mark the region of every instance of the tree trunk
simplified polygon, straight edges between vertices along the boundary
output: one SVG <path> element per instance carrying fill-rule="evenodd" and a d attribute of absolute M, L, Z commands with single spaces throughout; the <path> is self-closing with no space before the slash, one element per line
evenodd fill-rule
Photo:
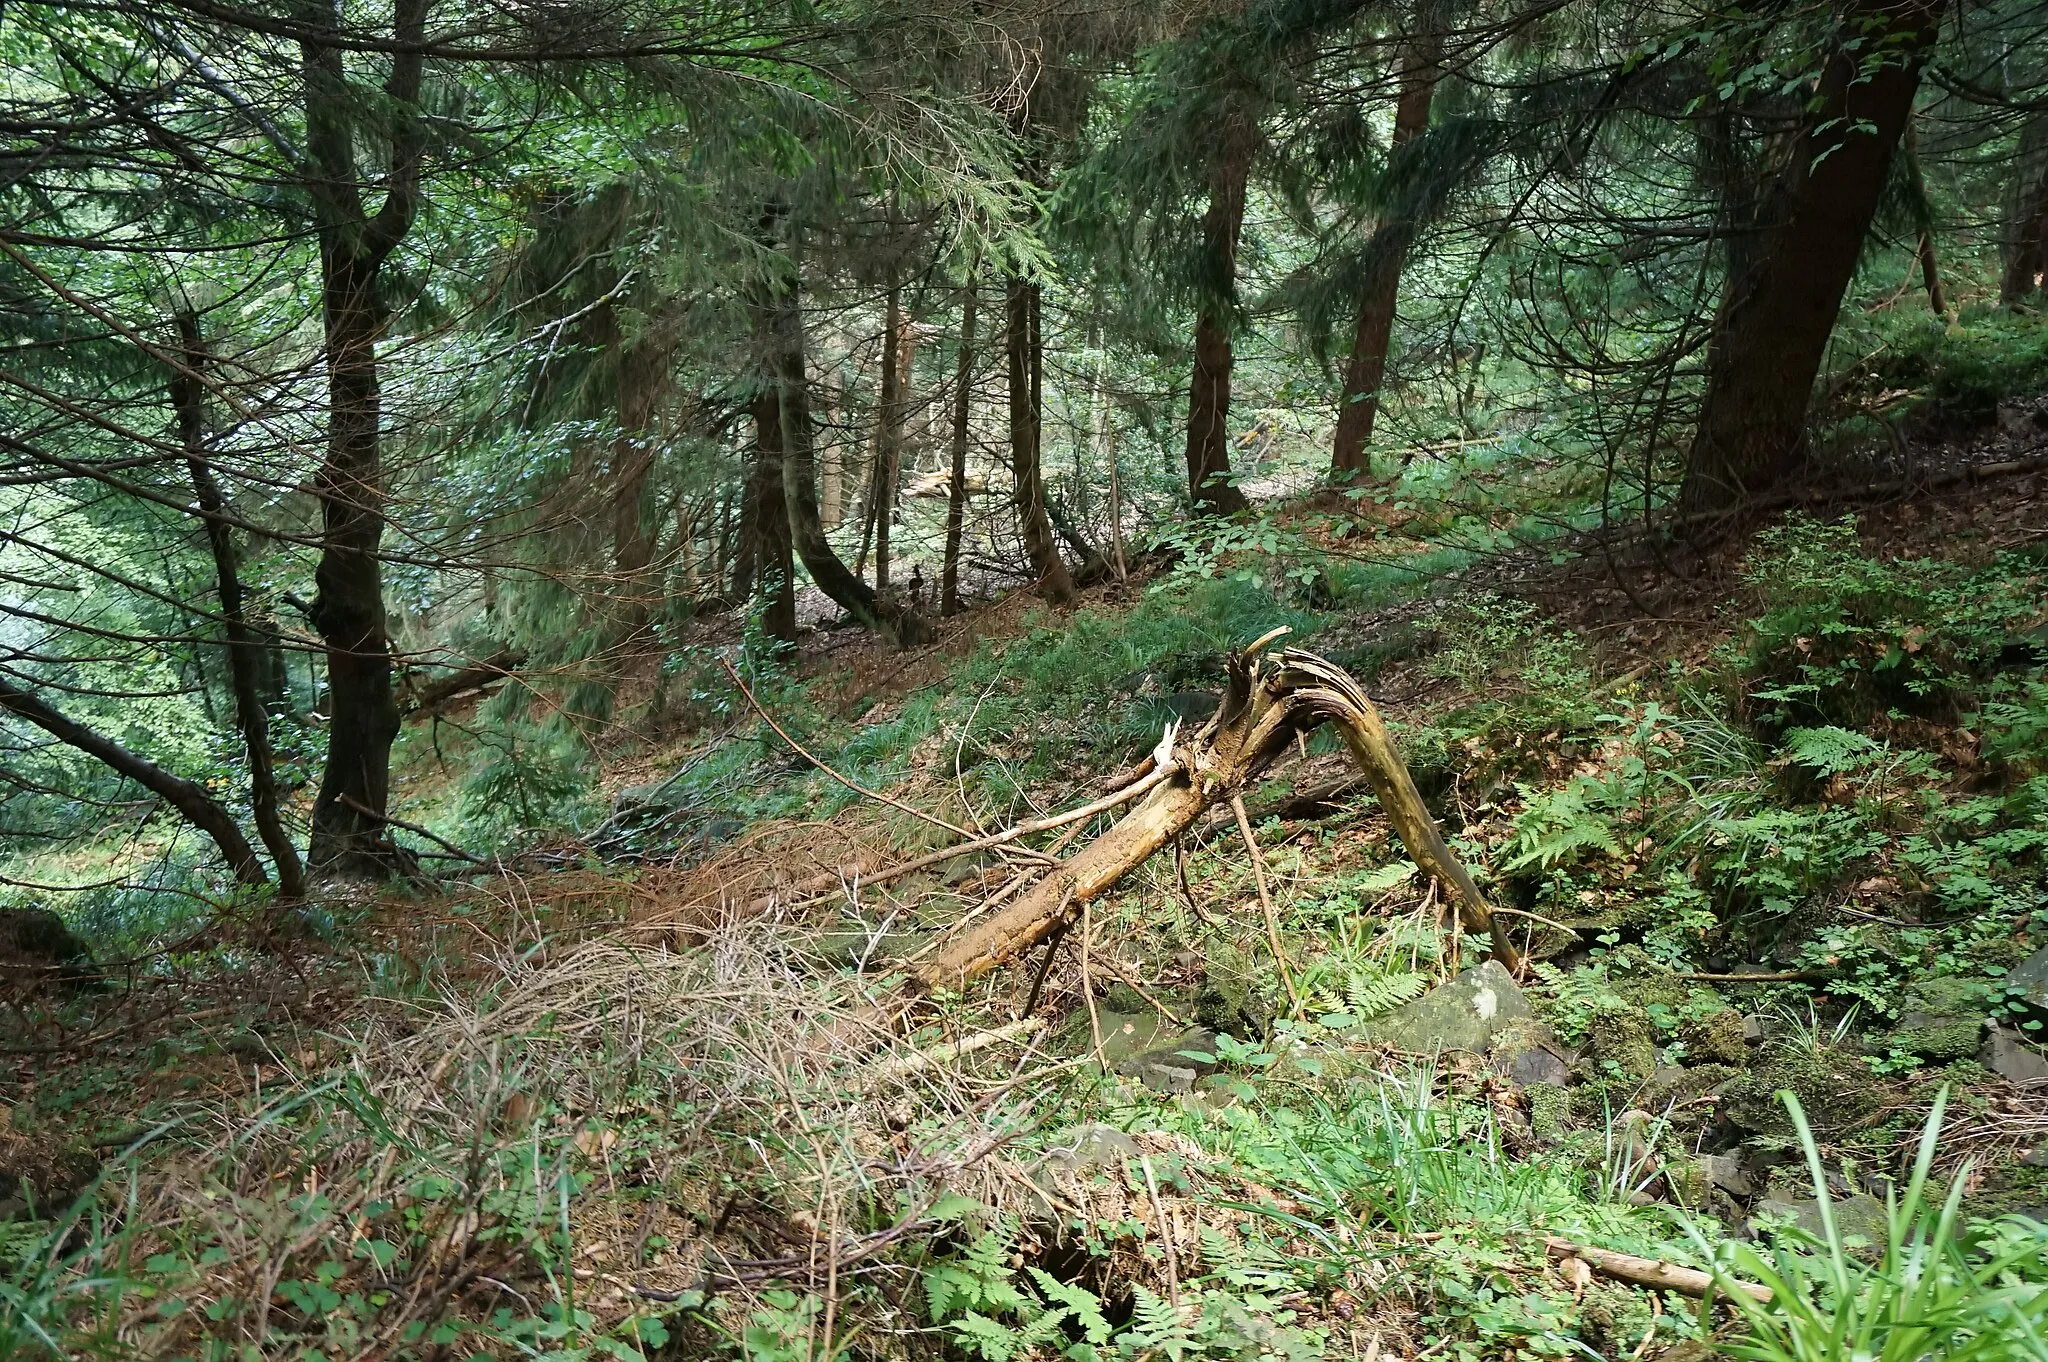
<path fill-rule="evenodd" d="M 1733 254 L 1710 345 L 1705 396 L 1678 504 L 1681 516 L 1730 511 L 1799 468 L 1806 455 L 1805 420 L 1811 390 L 1914 100 L 1922 66 L 1938 31 L 1943 8 L 1939 0 L 1850 0 L 1842 8 L 1850 27 L 1864 36 L 1862 52 L 1885 54 L 1874 70 L 1858 52 L 1835 50 L 1828 59 L 1807 123 L 1766 193 L 1748 247 Z"/>
<path fill-rule="evenodd" d="M 631 645 L 646 632 L 657 590 L 649 572 L 654 560 L 654 539 L 647 522 L 647 487 L 656 449 L 652 435 L 653 415 L 666 375 L 669 346 L 655 339 L 647 338 L 621 346 L 616 383 L 615 410 L 619 428 L 611 453 L 614 588 L 619 605 L 619 644 Z"/>
<path fill-rule="evenodd" d="M 929 630 L 917 613 L 881 591 L 872 589 L 839 558 L 827 539 L 817 501 L 815 474 L 814 425 L 809 403 L 804 334 L 795 263 L 790 260 L 785 278 L 770 283 L 755 311 L 766 368 L 764 387 L 776 396 L 780 417 L 779 445 L 783 459 L 780 480 L 786 530 L 803 565 L 820 590 L 866 625 L 906 648 L 924 640 Z M 887 503 L 878 501 L 885 518 Z"/>
<path fill-rule="evenodd" d="M 195 783 L 175 775 L 50 707 L 34 694 L 0 677 L 0 708 L 40 728 L 156 795 L 212 840 L 224 856 L 237 882 L 254 887 L 268 883 L 261 863 L 232 815 Z"/>
<path fill-rule="evenodd" d="M 290 900 L 304 897 L 304 877 L 296 846 L 281 820 L 263 693 L 270 679 L 267 648 L 248 621 L 229 525 L 223 517 L 226 505 L 210 466 L 205 441 L 203 370 L 208 358 L 196 313 L 181 310 L 175 317 L 184 366 L 173 374 L 170 389 L 182 446 L 216 570 L 217 594 L 227 642 L 226 652 L 237 717 L 249 769 L 251 807 L 260 837 L 271 856 L 281 894 Z"/>
<path fill-rule="evenodd" d="M 1370 473 L 1369 451 L 1397 308 L 1399 282 L 1406 256 L 1404 231 L 1397 246 L 1372 253 L 1369 272 L 1359 307 L 1334 436 L 1331 468 L 1333 482 L 1349 482 Z M 1391 145 L 1397 149 L 1427 131 L 1434 90 L 1440 74 L 1440 41 L 1427 35 L 1405 49 Z"/>
<path fill-rule="evenodd" d="M 956 385 L 950 450 L 951 462 L 940 599 L 942 615 L 952 616 L 966 609 L 959 593 L 959 563 L 965 526 L 967 455 L 971 430 L 975 336 L 979 281 L 971 273 L 963 296 L 955 381 Z"/>
<path fill-rule="evenodd" d="M 2006 306 L 2018 305 L 2039 292 L 2048 273 L 2048 112 L 2034 112 L 2023 126 L 2005 193 L 2000 300 Z"/>
<path fill-rule="evenodd" d="M 901 368 L 903 344 L 903 322 L 899 288 L 892 286 L 887 295 L 884 346 L 877 417 L 877 434 L 870 492 L 870 513 L 873 517 L 875 556 L 875 593 L 885 595 L 889 590 L 891 527 L 900 454 L 902 394 L 905 377 Z"/>
<path fill-rule="evenodd" d="M 325 646 L 329 680 L 329 737 L 326 763 L 313 810 L 308 862 L 313 871 L 344 876 L 382 876 L 405 862 L 386 834 L 390 747 L 399 727 L 381 586 L 380 550 L 385 500 L 380 443 L 381 409 L 376 348 L 387 321 L 377 287 L 383 262 L 409 231 L 417 215 L 425 141 L 418 114 L 426 0 L 397 0 L 392 31 L 400 46 L 385 85 L 386 111 L 380 118 L 389 153 L 382 205 L 370 216 L 362 201 L 365 177 L 357 165 L 356 93 L 349 88 L 340 47 L 333 42 L 337 12 L 317 2 L 302 6 L 303 63 L 308 180 L 319 244 L 329 412 L 325 459 L 314 481 L 324 522 L 312 618 Z"/>
<path fill-rule="evenodd" d="M 797 635 L 794 599 L 794 567 L 785 488 L 784 419 L 778 392 L 772 384 L 761 387 L 749 406 L 757 431 L 757 453 L 748 479 L 746 523 L 749 542 L 744 550 L 761 591 L 767 596 L 763 627 L 772 638 L 793 643 Z"/>
<path fill-rule="evenodd" d="M 1038 578 L 1037 589 L 1048 600 L 1061 606 L 1070 603 L 1076 594 L 1073 580 L 1060 556 L 1046 510 L 1041 461 L 1042 421 L 1041 338 L 1037 319 L 1039 288 L 1021 278 L 1011 277 L 1007 286 L 1006 343 L 1011 456 L 1014 485 L 1014 504 L 1025 549 Z"/>
<path fill-rule="evenodd" d="M 844 515 L 844 481 L 847 463 L 843 425 L 847 401 L 847 391 L 843 370 L 837 365 L 828 373 L 826 393 L 826 421 L 835 434 L 822 451 L 820 478 L 821 482 L 821 521 L 828 530 L 839 525 Z"/>
<path fill-rule="evenodd" d="M 1901 153 L 1908 178 L 1908 188 L 1912 201 L 1912 210 L 1918 230 L 1917 258 L 1929 306 L 1934 315 L 1947 320 L 1947 302 L 1940 272 L 1932 204 L 1927 189 L 1918 147 L 1917 120 L 1909 116 L 1902 137 Z"/>
<path fill-rule="evenodd" d="M 1235 322 L 1235 264 L 1257 131 L 1244 114 L 1233 111 L 1225 118 L 1219 151 L 1211 173 L 1210 200 L 1204 219 L 1203 267 L 1206 277 L 1198 283 L 1203 300 L 1195 329 L 1186 450 L 1190 502 L 1198 514 L 1229 515 L 1249 508 L 1243 493 L 1229 481 L 1228 421 L 1234 360 L 1231 335 Z"/>

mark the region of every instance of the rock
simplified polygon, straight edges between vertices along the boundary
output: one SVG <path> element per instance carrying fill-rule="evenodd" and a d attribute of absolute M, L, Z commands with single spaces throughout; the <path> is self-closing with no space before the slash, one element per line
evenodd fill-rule
<path fill-rule="evenodd" d="M 1780 1045 L 1771 1050 L 1726 1087 L 1720 1103 L 1721 1115 L 1740 1129 L 1760 1135 L 1792 1139 L 1795 1132 L 1779 1092 L 1789 1090 L 1797 1095 L 1817 1137 L 1824 1141 L 1858 1128 L 1875 1114 L 1885 1099 L 1885 1090 L 1860 1056 L 1829 1049 L 1816 1051 L 1793 1045 Z"/>
<path fill-rule="evenodd" d="M 1989 1010 L 1989 990 L 1979 981 L 1950 976 L 1921 980 L 1910 989 L 1902 1003 L 1899 1021 L 1885 1040 L 1886 1045 L 1940 1064 L 1970 1057 L 1977 1052 L 1982 1027 Z"/>
<path fill-rule="evenodd" d="M 1649 1079 L 1658 1067 L 1658 1052 L 1649 1018 L 1640 1008 L 1603 1012 L 1595 1017 L 1590 1027 L 1582 1063 L 1592 1080 L 1621 1079 L 1639 1082 Z"/>
<path fill-rule="evenodd" d="M 1082 1173 L 1103 1170 L 1121 1170 L 1126 1160 L 1140 1158 L 1143 1152 L 1129 1134 L 1114 1127 L 1098 1123 L 1090 1123 L 1074 1127 L 1064 1132 L 1045 1158 L 1045 1166 L 1073 1173 Z"/>
<path fill-rule="evenodd" d="M 1562 1086 L 1568 1083 L 1571 1075 L 1569 1053 L 1548 1025 L 1533 1018 L 1513 1020 L 1493 1037 L 1489 1047 L 1488 1057 L 1496 1071 L 1502 1074 L 1518 1090 L 1538 1083 Z"/>
<path fill-rule="evenodd" d="M 1493 1038 L 1514 1021 L 1534 1018 L 1533 1009 L 1506 969 L 1491 959 L 1409 1003 L 1359 1028 L 1361 1035 L 1413 1053 L 1431 1053 L 1442 1050 L 1461 1050 L 1480 1055 L 1487 1054 Z"/>
<path fill-rule="evenodd" d="M 1113 1072 L 1137 1080 L 1155 1091 L 1176 1095 L 1192 1092 L 1198 1079 L 1215 1072 L 1216 1033 L 1200 1026 L 1177 1032 L 1152 1013 L 1149 1027 L 1138 1017 L 1122 1017 L 1113 1032 L 1110 1022 L 1117 1014 L 1104 1012 L 1104 1053 Z"/>
<path fill-rule="evenodd" d="M 2024 1043 L 2014 1031 L 1994 1025 L 1986 1030 L 1983 1048 L 1980 1057 L 1982 1063 L 1993 1072 L 2012 1082 L 2030 1082 L 2048 1079 L 2048 1058 Z"/>
<path fill-rule="evenodd" d="M 2007 995 L 2038 1011 L 2048 1015 L 2048 947 L 2044 947 L 2008 972 L 2004 981 Z"/>
<path fill-rule="evenodd" d="M 2029 1167 L 2042 1168 L 2048 1168 L 2048 1143 L 2035 1148 L 2021 1160 L 2022 1164 Z"/>
<path fill-rule="evenodd" d="M 1884 1202 L 1865 1193 L 1833 1200 L 1831 1210 L 1837 1232 L 1844 1238 L 1855 1236 L 1874 1244 L 1884 1243 L 1889 1229 Z M 1768 1199 L 1758 1203 L 1749 1227 L 1753 1233 L 1763 1228 L 1765 1222 L 1790 1220 L 1801 1230 L 1818 1239 L 1824 1239 L 1824 1229 L 1817 1199 L 1784 1200 Z"/>
<path fill-rule="evenodd" d="M 56 913 L 46 908 L 0 909 L 0 980 L 33 984 L 52 980 L 73 986 L 97 979 L 89 949 Z"/>
<path fill-rule="evenodd" d="M 1734 1197 L 1747 1198 L 1754 1195 L 1757 1189 L 1754 1181 L 1737 1158 L 1725 1155 L 1703 1155 L 1697 1161 L 1697 1166 L 1702 1177 L 1707 1184 Z"/>
<path fill-rule="evenodd" d="M 1751 1045 L 1759 1044 L 1768 1039 L 1775 1029 L 1769 1020 L 1760 1015 L 1750 1014 L 1742 1017 L 1743 1036 L 1745 1043 Z"/>
<path fill-rule="evenodd" d="M 1531 1130 L 1536 1138 L 1548 1144 L 1555 1144 L 1565 1139 L 1570 1111 L 1570 1095 L 1563 1086 L 1547 1083 L 1532 1083 L 1523 1091 L 1528 1107 Z"/>
<path fill-rule="evenodd" d="M 908 932 L 890 932 L 882 935 L 861 931 L 836 931 L 823 933 L 815 939 L 814 950 L 824 962 L 843 967 L 863 966 L 868 971 L 879 970 L 915 952 L 922 940 L 917 934 Z"/>
<path fill-rule="evenodd" d="M 1701 1062 L 1739 1066 L 1747 1061 L 1747 1020 L 1733 1008 L 1722 1008 L 1684 1026 L 1681 1031 L 1681 1037 L 1691 1058 Z"/>

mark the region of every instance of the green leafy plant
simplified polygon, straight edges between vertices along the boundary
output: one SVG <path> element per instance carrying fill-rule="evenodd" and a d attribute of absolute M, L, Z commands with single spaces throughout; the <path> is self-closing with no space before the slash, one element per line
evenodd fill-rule
<path fill-rule="evenodd" d="M 1982 1362 L 2048 1358 L 2048 1288 L 2040 1279 L 2040 1266 L 2048 1249 L 2048 1228 L 2010 1222 L 1988 1251 L 1970 1249 L 1960 1217 L 1967 1167 L 1938 1203 L 1931 1196 L 1931 1171 L 1947 1100 L 1945 1089 L 1926 1118 L 1905 1190 L 1887 1189 L 1885 1237 L 1866 1252 L 1839 1223 L 1820 1151 L 1796 1095 L 1782 1093 L 1810 1174 L 1821 1226 L 1817 1236 L 1794 1227 L 1779 1228 L 1769 1244 L 1735 1241 L 1716 1244 L 1696 1221 L 1685 1224 L 1698 1252 L 1709 1261 L 1721 1296 L 1738 1311 L 1749 1334 L 1722 1350 L 1747 1362 L 1916 1362 L 1927 1357 Z M 1769 1301 L 1760 1300 L 1742 1288 L 1745 1281 L 1769 1288 Z"/>

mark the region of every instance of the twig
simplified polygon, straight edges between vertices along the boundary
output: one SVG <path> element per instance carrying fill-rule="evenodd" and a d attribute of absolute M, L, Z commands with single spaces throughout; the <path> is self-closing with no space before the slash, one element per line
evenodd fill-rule
<path fill-rule="evenodd" d="M 1757 974 L 1692 972 L 1673 974 L 1673 978 L 1690 981 L 1744 983 L 1785 982 L 1831 978 L 1834 972 L 1826 970 L 1808 969 L 1795 971 Z"/>
<path fill-rule="evenodd" d="M 1174 1025 L 1185 1027 L 1187 1022 L 1158 1000 L 1127 972 L 1114 956 L 1110 955 L 1101 958 L 1098 962 L 1104 965 L 1122 982 L 1132 989 L 1163 1018 Z"/>
<path fill-rule="evenodd" d="M 1047 938 L 1039 967 L 1034 976 L 1020 1020 L 1028 1017 L 1035 1011 L 1058 948 L 1070 924 L 1063 920 Z"/>
<path fill-rule="evenodd" d="M 870 790 L 839 773 L 809 751 L 787 733 L 759 702 L 728 660 L 720 658 L 720 664 L 751 706 L 788 747 L 823 773 L 858 794 L 897 809 L 927 823 L 947 830 L 964 839 L 974 840 L 975 834 L 969 830 L 924 812 L 890 796 Z"/>
<path fill-rule="evenodd" d="M 1089 901 L 1084 900 L 1081 909 L 1082 938 L 1080 956 L 1080 966 L 1082 977 L 1082 989 L 1088 1012 L 1094 1053 L 1099 1066 L 1106 1071 L 1109 1067 L 1104 1048 L 1099 1013 L 1093 992 L 1090 965 L 1092 953 L 1092 920 Z"/>
<path fill-rule="evenodd" d="M 1279 933 L 1277 919 L 1267 884 L 1261 851 L 1255 838 L 1241 795 L 1234 792 L 1231 797 L 1231 806 L 1241 835 L 1248 850 L 1270 947 L 1293 1009 L 1298 1012 L 1301 1004 Z"/>
<path fill-rule="evenodd" d="M 433 842 L 453 857 L 481 867 L 491 868 L 492 863 L 465 850 L 422 826 L 373 809 L 345 793 L 338 796 L 339 802 L 366 816 L 376 819 L 382 823 L 409 832 Z"/>
<path fill-rule="evenodd" d="M 1160 1195 L 1157 1182 L 1148 1155 L 1141 1154 L 1139 1160 L 1153 1209 L 1158 1220 L 1166 1270 L 1169 1302 L 1176 1310 L 1180 1307 L 1179 1276 L 1176 1253 L 1166 1207 Z"/>

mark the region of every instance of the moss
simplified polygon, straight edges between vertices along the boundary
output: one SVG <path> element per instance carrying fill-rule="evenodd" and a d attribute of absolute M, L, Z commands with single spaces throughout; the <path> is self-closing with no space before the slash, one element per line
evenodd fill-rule
<path fill-rule="evenodd" d="M 1566 1137 L 1571 1110 L 1571 1095 L 1564 1087 L 1548 1083 L 1532 1083 L 1524 1090 L 1528 1105 L 1531 1128 L 1536 1136 L 1547 1143 L 1557 1143 Z"/>
<path fill-rule="evenodd" d="M 1970 1058 L 1977 1054 L 1983 1033 L 1982 1019 L 1927 1017 L 1924 1024 L 1898 1027 L 1886 1037 L 1886 1045 L 1938 1063 L 1943 1063 Z"/>
<path fill-rule="evenodd" d="M 1589 1066 L 1589 1077 L 1593 1079 L 1627 1079 L 1639 1082 L 1648 1078 L 1658 1068 L 1658 1055 L 1651 1022 L 1644 1011 L 1632 1009 L 1601 1012 L 1592 1021 L 1586 1042 L 1584 1063 Z"/>
<path fill-rule="evenodd" d="M 1680 1031 L 1690 1058 L 1703 1063 L 1740 1066 L 1749 1058 L 1742 1015 L 1733 1008 L 1721 1008 L 1700 1019 L 1688 1022 Z"/>
<path fill-rule="evenodd" d="M 1790 1045 L 1777 1047 L 1745 1075 L 1734 1082 L 1724 1096 L 1721 1110 L 1732 1122 L 1758 1134 L 1792 1138 L 1795 1130 L 1778 1092 L 1789 1091 L 1797 1096 L 1817 1137 L 1824 1141 L 1859 1128 L 1881 1110 L 1885 1091 L 1860 1057 L 1831 1050 L 1816 1050 Z"/>

